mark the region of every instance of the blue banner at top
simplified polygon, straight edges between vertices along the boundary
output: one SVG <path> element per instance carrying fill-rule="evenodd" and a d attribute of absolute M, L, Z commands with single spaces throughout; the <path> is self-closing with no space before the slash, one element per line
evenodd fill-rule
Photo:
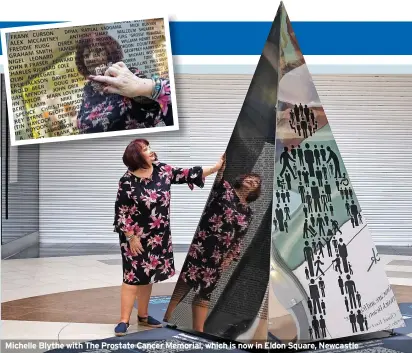
<path fill-rule="evenodd" d="M 291 22 L 303 55 L 412 55 L 412 42 L 407 37 L 412 31 L 412 22 Z M 271 27 L 271 22 L 172 22 L 170 24 L 171 42 L 173 55 L 260 55 Z M 0 28 L 56 23 L 56 22 L 0 22 Z"/>

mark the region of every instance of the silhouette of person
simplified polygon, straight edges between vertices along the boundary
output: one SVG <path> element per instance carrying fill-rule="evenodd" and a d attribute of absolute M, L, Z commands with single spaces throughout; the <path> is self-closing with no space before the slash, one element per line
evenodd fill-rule
<path fill-rule="evenodd" d="M 301 196 L 301 202 L 304 203 L 305 203 L 305 188 L 302 184 L 302 182 L 299 182 L 298 190 Z"/>
<path fill-rule="evenodd" d="M 291 219 L 290 216 L 290 210 L 287 204 L 286 204 L 284 208 L 285 216 L 286 214 L 285 220 L 289 220 Z"/>
<path fill-rule="evenodd" d="M 319 279 L 318 284 L 321 291 L 322 297 L 325 297 L 325 284 L 321 277 L 319 277 Z"/>
<path fill-rule="evenodd" d="M 323 250 L 324 246 L 320 239 L 319 240 L 317 244 L 317 247 L 319 251 L 319 253 L 324 259 L 324 255 Z"/>
<path fill-rule="evenodd" d="M 277 184 L 278 188 L 283 188 L 283 185 L 281 180 L 278 176 L 277 180 Z"/>
<path fill-rule="evenodd" d="M 284 219 L 283 210 L 281 209 L 279 204 L 277 204 L 277 208 L 275 210 L 275 216 L 278 221 L 279 229 L 279 230 L 283 232 L 284 230 Z"/>
<path fill-rule="evenodd" d="M 309 280 L 310 278 L 309 271 L 307 267 L 305 267 L 305 271 L 306 279 Z"/>
<path fill-rule="evenodd" d="M 350 311 L 349 319 L 352 326 L 353 333 L 356 333 L 357 331 L 356 321 L 356 317 L 354 313 L 352 312 L 354 311 Z"/>
<path fill-rule="evenodd" d="M 338 255 L 338 241 L 337 241 L 335 236 L 333 236 L 332 243 L 333 241 L 333 245 L 335 249 L 335 251 Z"/>
<path fill-rule="evenodd" d="M 277 221 L 275 217 L 273 220 L 273 223 L 275 227 L 275 232 L 278 228 L 277 225 Z"/>
<path fill-rule="evenodd" d="M 303 230 L 303 238 L 309 238 L 308 231 L 311 232 L 313 238 L 316 234 L 316 232 L 314 232 L 312 228 L 308 226 L 308 221 L 306 218 L 304 223 Z"/>
<path fill-rule="evenodd" d="M 340 258 L 341 256 L 344 272 L 346 273 L 350 272 L 349 271 L 347 259 L 348 255 L 346 244 L 344 243 L 342 238 L 340 238 L 339 240 L 338 249 Z"/>
<path fill-rule="evenodd" d="M 355 221 L 353 217 L 352 216 L 350 220 L 352 224 L 352 227 L 355 228 Z"/>
<path fill-rule="evenodd" d="M 331 193 L 331 185 L 327 182 L 329 181 L 325 181 L 325 183 L 324 187 L 325 193 L 327 196 L 327 200 L 328 202 L 332 202 L 331 195 L 332 191 Z"/>
<path fill-rule="evenodd" d="M 338 279 L 338 284 L 341 291 L 341 294 L 344 295 L 344 286 L 343 281 L 340 275 Z"/>
<path fill-rule="evenodd" d="M 287 201 L 289 204 L 290 202 L 290 194 L 288 190 L 287 189 L 285 193 Z"/>
<path fill-rule="evenodd" d="M 359 226 L 358 217 L 358 208 L 354 201 L 352 199 L 351 204 L 350 208 L 351 212 L 351 213 L 355 221 L 355 226 Z"/>
<path fill-rule="evenodd" d="M 287 234 L 288 232 L 288 224 L 286 220 L 284 222 L 284 227 Z"/>
<path fill-rule="evenodd" d="M 313 110 L 310 111 L 310 116 L 312 123 L 313 126 L 315 123 L 315 116 Z"/>
<path fill-rule="evenodd" d="M 293 165 L 293 169 L 296 174 L 297 171 L 297 167 L 295 162 Z"/>
<path fill-rule="evenodd" d="M 332 217 L 334 216 L 334 209 L 332 204 L 330 204 L 329 209 L 330 212 Z"/>
<path fill-rule="evenodd" d="M 347 298 L 345 295 L 345 299 L 344 299 L 347 312 L 351 311 L 349 309 L 349 303 Z"/>
<path fill-rule="evenodd" d="M 298 132 L 298 135 L 301 136 L 301 127 L 299 122 L 296 123 L 296 128 Z"/>
<path fill-rule="evenodd" d="M 280 193 L 278 189 L 275 194 L 277 199 L 277 202 L 280 203 Z"/>
<path fill-rule="evenodd" d="M 316 317 L 317 316 L 313 316 L 312 325 L 313 329 L 315 333 L 315 339 L 319 339 L 320 338 L 319 327 L 319 322 Z"/>
<path fill-rule="evenodd" d="M 310 340 L 313 340 L 313 331 L 311 327 L 309 327 L 309 330 Z"/>
<path fill-rule="evenodd" d="M 326 212 L 324 217 L 325 223 L 326 224 L 324 225 L 329 226 L 329 218 Z"/>
<path fill-rule="evenodd" d="M 305 241 L 305 246 L 303 250 L 304 254 L 304 257 L 307 262 L 307 264 L 311 278 L 312 277 L 314 276 L 314 268 L 313 266 L 314 256 L 312 248 L 309 246 L 309 242 L 307 241 Z"/>
<path fill-rule="evenodd" d="M 301 145 L 298 145 L 297 150 L 297 155 L 299 160 L 300 166 L 303 166 L 304 164 L 303 155 L 303 151 L 301 147 L 299 146 Z"/>
<path fill-rule="evenodd" d="M 291 108 L 290 113 L 290 120 L 292 123 L 293 125 L 295 117 L 293 110 Z"/>
<path fill-rule="evenodd" d="M 360 223 L 363 224 L 362 217 L 361 213 L 358 213 L 358 218 Z"/>
<path fill-rule="evenodd" d="M 328 164 L 331 160 L 332 160 L 334 164 L 335 174 L 335 178 L 339 177 L 340 178 L 341 178 L 340 163 L 338 158 L 336 154 L 332 151 L 330 147 L 329 146 L 326 148 L 329 153 L 329 157 L 327 161 Z"/>
<path fill-rule="evenodd" d="M 302 173 L 304 180 L 304 184 L 305 182 L 306 187 L 309 187 L 310 180 L 309 177 L 309 173 L 304 166 Z"/>
<path fill-rule="evenodd" d="M 349 198 L 349 192 L 347 188 L 345 188 L 344 191 L 345 196 L 348 201 Z"/>
<path fill-rule="evenodd" d="M 303 107 L 301 103 L 299 104 L 299 108 L 300 116 L 304 117 L 303 116 Z"/>
<path fill-rule="evenodd" d="M 295 104 L 294 109 L 294 114 L 297 122 L 301 121 L 300 120 L 300 117 L 299 110 L 298 106 Z"/>
<path fill-rule="evenodd" d="M 289 172 L 286 172 L 285 175 L 285 180 L 287 185 L 287 189 L 290 190 L 291 190 L 292 186 L 291 188 L 291 176 Z"/>
<path fill-rule="evenodd" d="M 318 256 L 316 261 L 315 262 L 316 267 L 317 265 L 316 276 L 318 276 L 318 274 L 320 271 L 323 276 L 325 275 L 323 271 L 320 266 L 325 264 L 322 261 L 321 263 L 320 256 Z"/>
<path fill-rule="evenodd" d="M 320 203 L 320 194 L 318 186 L 316 186 L 316 184 L 313 180 L 311 188 L 311 195 L 314 202 L 315 213 L 316 212 L 322 212 L 321 206 Z"/>
<path fill-rule="evenodd" d="M 334 167 L 332 163 L 327 164 L 329 165 L 330 176 L 333 177 L 334 173 Z"/>
<path fill-rule="evenodd" d="M 296 150 L 293 144 L 291 147 L 291 154 L 293 159 L 296 159 Z"/>
<path fill-rule="evenodd" d="M 320 317 L 319 324 L 320 326 L 323 339 L 324 338 L 326 337 L 326 325 L 325 320 L 321 314 Z"/>
<path fill-rule="evenodd" d="M 302 173 L 299 169 L 297 172 L 297 174 L 300 182 L 301 180 L 302 182 Z"/>
<path fill-rule="evenodd" d="M 314 241 L 313 239 L 312 244 L 313 253 L 316 254 L 317 250 L 317 244 L 315 240 Z"/>
<path fill-rule="evenodd" d="M 311 214 L 310 219 L 312 227 L 315 227 L 316 223 L 316 221 L 313 215 L 314 214 Z"/>
<path fill-rule="evenodd" d="M 333 237 L 326 237 L 328 238 L 323 238 L 325 242 L 327 249 L 329 258 L 330 257 L 334 256 L 332 254 L 331 242 L 332 238 Z"/>
<path fill-rule="evenodd" d="M 313 130 L 312 125 L 308 124 L 308 129 L 310 137 L 311 136 L 313 135 Z"/>
<path fill-rule="evenodd" d="M 362 306 L 361 301 L 361 296 L 359 292 L 356 293 L 356 298 L 358 302 L 358 306 L 361 307 Z"/>
<path fill-rule="evenodd" d="M 347 280 L 345 283 L 345 291 L 349 298 L 351 309 L 355 308 L 357 307 L 355 298 L 356 286 L 353 280 L 351 280 L 351 276 L 349 275 L 346 276 Z"/>
<path fill-rule="evenodd" d="M 334 269 L 337 273 L 338 270 L 340 274 L 342 274 L 341 265 L 340 267 L 341 263 L 341 260 L 338 254 L 335 259 L 331 262 L 335 264 Z"/>
<path fill-rule="evenodd" d="M 322 179 L 323 177 L 322 172 L 318 166 L 315 172 L 315 175 L 317 179 L 319 187 L 323 187 L 323 179 Z"/>
<path fill-rule="evenodd" d="M 350 198 L 353 199 L 353 190 L 349 187 L 348 191 L 349 193 Z"/>
<path fill-rule="evenodd" d="M 327 168 L 324 163 L 322 166 L 322 171 L 324 179 L 327 180 L 328 178 Z"/>
<path fill-rule="evenodd" d="M 364 322 L 366 330 L 368 330 L 368 325 L 367 318 L 365 315 L 364 320 Z"/>
<path fill-rule="evenodd" d="M 353 272 L 352 267 L 350 263 L 351 262 L 348 262 L 349 274 L 352 275 L 353 275 Z"/>
<path fill-rule="evenodd" d="M 341 235 L 342 234 L 341 230 L 340 230 L 338 222 L 335 220 L 331 220 L 331 223 L 333 228 L 334 234 L 337 234 L 338 231 Z"/>
<path fill-rule="evenodd" d="M 292 120 L 289 120 L 289 122 L 291 130 L 293 130 L 296 134 L 296 127 L 294 125 Z"/>
<path fill-rule="evenodd" d="M 312 280 L 311 278 L 309 288 L 310 296 L 312 300 L 314 313 L 316 315 L 318 311 L 321 312 L 320 299 L 319 290 L 318 286 L 315 282 L 313 278 Z"/>
<path fill-rule="evenodd" d="M 318 227 L 319 231 L 318 229 L 319 236 L 322 236 L 323 233 L 323 236 L 327 236 L 326 235 L 324 228 L 324 220 L 320 214 L 318 214 L 317 220 L 316 224 L 317 222 Z"/>
<path fill-rule="evenodd" d="M 307 209 L 306 205 L 304 205 L 303 209 L 304 215 L 305 213 L 305 218 L 309 217 L 308 216 L 308 207 Z"/>
<path fill-rule="evenodd" d="M 325 150 L 323 145 L 321 145 L 320 148 L 320 154 L 322 158 L 322 161 L 325 162 L 326 162 L 326 150 Z M 324 165 L 325 167 L 325 164 Z M 326 177 L 325 178 L 326 180 Z"/>
<path fill-rule="evenodd" d="M 287 202 L 286 201 L 286 196 L 284 190 L 282 190 L 281 193 L 281 198 L 283 203 Z"/>
<path fill-rule="evenodd" d="M 350 206 L 348 202 L 347 203 L 346 201 L 345 206 L 347 213 L 348 216 L 351 216 L 350 210 Z"/>
<path fill-rule="evenodd" d="M 308 105 L 305 105 L 303 111 L 307 121 L 309 121 L 310 117 L 310 109 L 306 106 Z"/>
<path fill-rule="evenodd" d="M 308 126 L 307 121 L 303 120 L 301 121 L 301 125 L 303 136 L 305 139 L 308 138 Z"/>
<path fill-rule="evenodd" d="M 312 302 L 310 298 L 308 298 L 307 303 L 310 313 L 310 315 L 313 315 L 313 309 Z"/>
<path fill-rule="evenodd" d="M 321 165 L 320 156 L 320 152 L 317 147 L 317 145 L 314 145 L 314 149 L 313 151 L 315 159 L 316 164 L 317 166 Z"/>
<path fill-rule="evenodd" d="M 337 189 L 340 191 L 340 183 L 338 179 L 335 179 L 335 184 Z M 342 191 L 341 194 L 342 196 Z"/>
<path fill-rule="evenodd" d="M 306 149 L 304 152 L 305 161 L 307 164 L 309 169 L 309 173 L 311 177 L 315 177 L 314 168 L 314 160 L 315 162 L 314 156 L 312 150 L 310 150 L 310 146 L 307 142 L 305 145 Z"/>
<path fill-rule="evenodd" d="M 321 307 L 324 315 L 326 315 L 326 306 L 323 300 L 321 300 Z"/>
<path fill-rule="evenodd" d="M 360 310 L 358 310 L 357 313 L 356 319 L 359 326 L 360 331 L 363 332 L 364 330 L 364 316 L 362 315 Z"/>
<path fill-rule="evenodd" d="M 328 207 L 327 202 L 328 202 L 326 194 L 323 191 L 321 197 L 321 198 L 323 205 L 324 211 L 328 211 Z"/>
<path fill-rule="evenodd" d="M 344 196 L 344 190 L 342 189 L 340 189 L 340 194 L 343 201 L 345 197 Z"/>
<path fill-rule="evenodd" d="M 280 162 L 283 166 L 279 176 L 282 177 L 287 168 L 288 169 L 289 169 L 294 179 L 296 179 L 296 177 L 290 164 L 290 162 L 295 162 L 295 160 L 289 155 L 288 151 L 288 147 L 284 147 L 284 150 L 280 156 Z"/>
<path fill-rule="evenodd" d="M 310 194 L 309 193 L 308 191 L 305 197 L 306 201 L 306 203 L 308 206 L 308 210 L 309 212 L 313 212 L 312 205 L 312 198 Z"/>

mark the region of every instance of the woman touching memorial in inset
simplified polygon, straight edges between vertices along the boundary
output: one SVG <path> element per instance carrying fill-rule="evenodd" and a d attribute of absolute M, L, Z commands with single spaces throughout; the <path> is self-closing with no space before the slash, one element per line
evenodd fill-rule
<path fill-rule="evenodd" d="M 218 171 L 222 167 L 223 157 L 215 166 L 206 168 L 196 167 L 186 169 L 173 167 L 167 164 L 159 162 L 155 153 L 151 151 L 149 141 L 142 139 L 138 139 L 131 142 L 127 147 L 123 156 L 123 162 L 129 168 L 120 180 L 115 207 L 115 231 L 119 233 L 123 267 L 123 282 L 121 290 L 121 319 L 115 330 L 117 337 L 125 334 L 129 326 L 129 321 L 135 300 L 137 295 L 138 311 L 138 324 L 153 327 L 162 327 L 161 322 L 148 315 L 148 306 L 152 288 L 152 284 L 166 280 L 175 274 L 170 227 L 170 202 L 171 194 L 170 190 L 172 184 L 188 184 L 192 190 L 194 185 L 204 187 L 204 178 Z"/>
<path fill-rule="evenodd" d="M 168 79 L 163 79 L 156 76 L 148 78 L 137 68 L 129 68 L 122 62 L 123 58 L 122 48 L 118 42 L 107 34 L 93 33 L 79 40 L 76 52 L 76 63 L 79 73 L 88 80 L 84 87 L 82 104 L 77 116 L 77 126 L 80 134 L 127 130 L 132 129 L 156 127 L 161 121 L 166 125 L 173 125 L 173 117 L 171 101 L 170 83 Z"/>
<path fill-rule="evenodd" d="M 232 185 L 223 178 L 226 161 L 217 175 L 211 195 L 204 211 L 185 262 L 164 320 L 168 321 L 176 307 L 184 298 L 192 288 L 195 292 L 192 305 L 193 315 L 193 329 L 202 332 L 207 315 L 211 296 L 225 270 L 230 266 L 233 261 L 237 261 L 240 257 L 241 243 L 249 228 L 253 214 L 250 204 L 259 198 L 261 191 L 261 179 L 260 175 L 252 173 L 238 176 Z"/>

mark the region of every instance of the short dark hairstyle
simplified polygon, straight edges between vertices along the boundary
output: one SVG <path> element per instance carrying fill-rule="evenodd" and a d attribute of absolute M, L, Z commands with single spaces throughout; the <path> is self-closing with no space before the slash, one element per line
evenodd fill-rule
<path fill-rule="evenodd" d="M 84 62 L 84 53 L 85 49 L 89 49 L 93 47 L 99 47 L 104 49 L 108 58 L 108 62 L 116 63 L 123 60 L 123 52 L 121 47 L 119 43 L 113 38 L 104 32 L 90 32 L 85 36 L 80 39 L 77 44 L 75 61 L 79 73 L 86 77 L 91 74 L 95 74 L 88 71 Z"/>
<path fill-rule="evenodd" d="M 249 177 L 255 178 L 259 180 L 259 184 L 257 188 L 249 193 L 247 197 L 246 196 L 246 201 L 249 203 L 256 201 L 260 196 L 261 194 L 261 185 L 262 185 L 261 181 L 261 177 L 259 174 L 255 173 L 246 173 L 248 174 L 243 174 L 237 177 L 233 185 L 235 189 L 239 189 L 242 185 L 245 179 Z"/>
<path fill-rule="evenodd" d="M 143 148 L 146 146 L 149 146 L 149 141 L 145 139 L 135 139 L 127 146 L 123 155 L 123 163 L 127 166 L 129 170 L 133 171 L 141 168 L 144 169 L 148 169 L 150 166 L 145 160 L 142 155 Z M 157 155 L 156 158 L 157 161 Z"/>

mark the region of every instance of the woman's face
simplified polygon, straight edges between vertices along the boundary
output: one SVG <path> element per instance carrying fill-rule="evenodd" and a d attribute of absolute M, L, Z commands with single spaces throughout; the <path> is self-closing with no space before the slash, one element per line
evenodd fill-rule
<path fill-rule="evenodd" d="M 255 191 L 260 185 L 260 178 L 253 176 L 248 176 L 244 178 L 242 185 L 242 187 L 250 192 Z"/>
<path fill-rule="evenodd" d="M 86 48 L 83 53 L 84 59 L 84 63 L 89 73 L 95 75 L 99 73 L 94 72 L 96 68 L 101 65 L 107 65 L 108 61 L 108 59 L 106 51 L 103 47 L 99 46 L 94 46 L 90 48 Z M 103 74 L 105 73 L 100 73 Z"/>
<path fill-rule="evenodd" d="M 156 160 L 156 156 L 154 152 L 151 150 L 150 145 L 145 145 L 144 147 L 143 145 L 142 153 L 141 151 L 143 157 L 145 160 L 149 165 L 154 161 Z"/>

